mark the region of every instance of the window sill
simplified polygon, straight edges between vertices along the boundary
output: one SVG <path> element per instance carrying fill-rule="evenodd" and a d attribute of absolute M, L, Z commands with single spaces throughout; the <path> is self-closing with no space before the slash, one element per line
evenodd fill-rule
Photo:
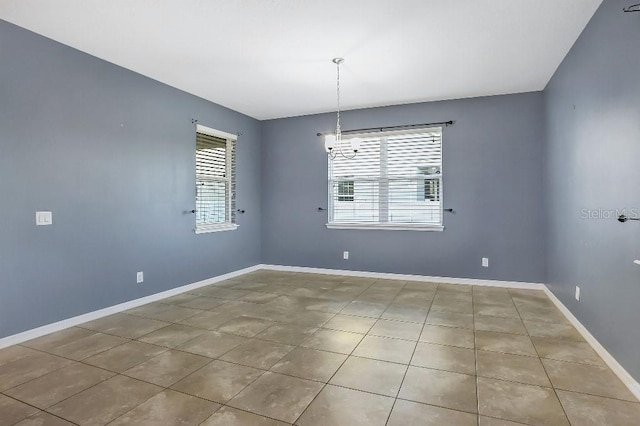
<path fill-rule="evenodd" d="M 229 231 L 234 230 L 238 228 L 238 224 L 222 224 L 220 225 L 210 225 L 198 227 L 194 229 L 196 234 L 200 234 L 216 232 Z"/>
<path fill-rule="evenodd" d="M 384 230 L 407 231 L 430 231 L 441 232 L 444 230 L 444 226 L 440 225 L 410 224 L 371 224 L 349 223 L 327 223 L 326 227 L 330 229 L 347 229 L 370 230 Z"/>

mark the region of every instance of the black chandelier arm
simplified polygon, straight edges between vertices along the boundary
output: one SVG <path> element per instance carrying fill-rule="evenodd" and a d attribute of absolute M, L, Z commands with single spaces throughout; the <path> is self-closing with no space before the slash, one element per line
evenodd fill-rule
<path fill-rule="evenodd" d="M 640 12 L 640 3 L 638 4 L 632 5 L 627 7 L 622 10 L 627 13 L 632 12 Z"/>

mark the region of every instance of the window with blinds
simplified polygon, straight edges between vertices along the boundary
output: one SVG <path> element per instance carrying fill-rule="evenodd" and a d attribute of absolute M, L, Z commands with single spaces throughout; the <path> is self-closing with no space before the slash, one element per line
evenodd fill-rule
<path fill-rule="evenodd" d="M 235 222 L 235 148 L 236 136 L 199 125 L 197 125 L 196 132 L 196 188 L 195 192 L 196 204 L 195 212 L 196 220 L 196 233 L 235 229 L 237 226 Z"/>
<path fill-rule="evenodd" d="M 361 145 L 356 157 L 348 159 L 339 155 L 334 159 L 329 161 L 329 222 L 327 226 L 331 228 L 412 229 L 423 230 L 442 230 L 442 128 L 431 128 L 418 130 L 385 132 L 352 135 L 348 136 L 361 138 Z"/>

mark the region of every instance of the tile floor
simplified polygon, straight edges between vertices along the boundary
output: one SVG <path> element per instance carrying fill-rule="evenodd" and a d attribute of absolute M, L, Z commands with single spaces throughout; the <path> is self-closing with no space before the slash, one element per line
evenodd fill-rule
<path fill-rule="evenodd" d="M 269 271 L 259 271 L 80 325 L 0 351 L 0 426 L 9 425 L 283 425 L 481 425 L 632 425 L 640 420 L 640 404 L 541 291 L 493 288 Z"/>

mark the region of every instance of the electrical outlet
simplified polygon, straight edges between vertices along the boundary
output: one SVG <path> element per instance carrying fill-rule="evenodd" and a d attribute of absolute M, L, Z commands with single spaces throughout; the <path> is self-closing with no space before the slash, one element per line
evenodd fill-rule
<path fill-rule="evenodd" d="M 489 265 L 489 259 L 487 258 L 482 258 L 482 266 L 484 267 L 488 267 Z"/>
<path fill-rule="evenodd" d="M 349 258 L 349 251 L 344 251 L 343 254 L 343 258 L 344 260 L 348 260 Z"/>
<path fill-rule="evenodd" d="M 578 301 L 580 301 L 581 293 L 580 287 L 578 286 L 576 286 L 575 289 L 575 299 Z"/>
<path fill-rule="evenodd" d="M 139 272 L 137 272 L 136 279 L 138 284 L 142 283 L 144 280 L 143 272 L 141 271 Z"/>

